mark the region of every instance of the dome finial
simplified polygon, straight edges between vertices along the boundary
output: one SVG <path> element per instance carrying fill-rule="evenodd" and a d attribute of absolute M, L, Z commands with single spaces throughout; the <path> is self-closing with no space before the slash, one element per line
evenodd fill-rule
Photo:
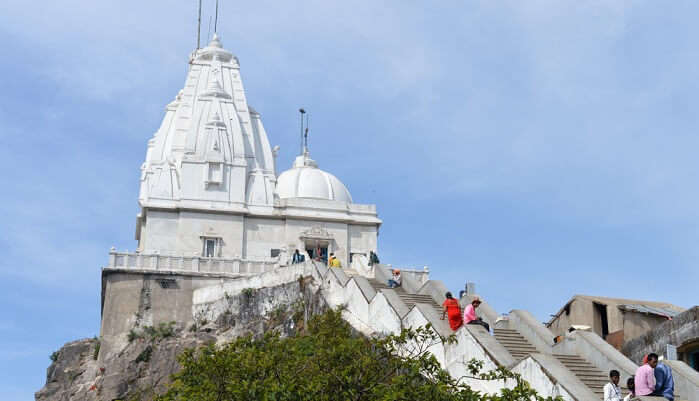
<path fill-rule="evenodd" d="M 300 123 L 301 135 L 301 152 L 300 154 L 304 156 L 308 156 L 309 152 L 308 147 L 308 136 L 309 126 L 308 122 L 309 120 L 309 116 L 306 112 L 304 108 L 299 108 L 300 115 L 300 119 L 301 125 Z M 304 128 L 304 115 L 306 119 L 305 122 L 305 131 Z"/>
<path fill-rule="evenodd" d="M 219 35 L 215 32 L 214 33 L 212 39 L 208 46 L 211 47 L 222 48 L 222 43 L 221 43 Z"/>

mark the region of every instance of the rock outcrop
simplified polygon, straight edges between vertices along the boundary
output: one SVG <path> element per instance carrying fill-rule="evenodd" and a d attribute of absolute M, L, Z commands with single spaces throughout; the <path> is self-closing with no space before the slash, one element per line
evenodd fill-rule
<path fill-rule="evenodd" d="M 216 304 L 217 313 L 201 317 L 187 328 L 174 322 L 161 323 L 156 326 L 135 327 L 129 332 L 123 334 L 125 339 L 119 351 L 106 355 L 99 353 L 103 345 L 97 338 L 74 341 L 66 344 L 52 356 L 53 361 L 47 370 L 46 385 L 34 395 L 37 401 L 118 400 L 149 400 L 158 394 L 164 392 L 172 374 L 179 369 L 177 357 L 183 350 L 211 343 L 222 344 L 242 335 L 258 336 L 272 330 L 278 331 L 283 336 L 292 335 L 301 328 L 308 317 L 324 311 L 326 307 L 316 286 L 311 285 L 310 278 L 301 279 L 274 287 L 254 289 L 248 288 L 225 298 L 225 304 Z M 281 300 L 270 311 L 270 300 Z"/>

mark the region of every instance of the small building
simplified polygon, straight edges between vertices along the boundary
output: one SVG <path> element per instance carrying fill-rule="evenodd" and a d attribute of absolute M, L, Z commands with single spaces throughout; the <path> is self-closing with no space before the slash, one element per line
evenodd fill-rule
<path fill-rule="evenodd" d="M 553 316 L 546 325 L 555 336 L 563 335 L 574 327 L 587 326 L 592 331 L 596 333 L 619 350 L 626 342 L 639 336 L 679 314 L 685 309 L 668 303 L 582 295 L 575 295 Z"/>
<path fill-rule="evenodd" d="M 625 343 L 621 351 L 635 363 L 640 363 L 644 355 L 653 352 L 663 355 L 665 359 L 680 360 L 685 362 L 695 370 L 699 370 L 699 306 L 695 306 L 675 316 L 672 320 L 666 321 L 644 334 Z"/>

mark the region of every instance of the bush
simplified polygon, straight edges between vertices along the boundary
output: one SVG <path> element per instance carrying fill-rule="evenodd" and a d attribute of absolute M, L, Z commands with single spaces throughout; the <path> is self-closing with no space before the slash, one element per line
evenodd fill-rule
<path fill-rule="evenodd" d="M 177 358 L 182 369 L 175 374 L 167 393 L 156 399 L 162 401 L 199 400 L 334 400 L 341 399 L 370 400 L 519 401 L 537 401 L 552 400 L 541 397 L 518 375 L 503 368 L 481 373 L 483 363 L 473 360 L 467 365 L 471 380 L 499 380 L 510 379 L 511 387 L 493 395 L 481 394 L 449 375 L 429 351 L 430 347 L 441 342 L 455 342 L 455 337 L 442 338 L 429 325 L 415 329 L 405 329 L 398 335 L 390 335 L 380 338 L 370 338 L 354 335 L 352 329 L 342 318 L 340 309 L 310 318 L 307 330 L 304 334 L 286 338 L 272 332 L 256 339 L 251 336 L 237 338 L 234 342 L 220 347 L 212 345 L 186 350 Z"/>
<path fill-rule="evenodd" d="M 135 360 L 136 363 L 145 362 L 149 362 L 153 351 L 153 347 L 149 344 L 137 357 Z"/>
<path fill-rule="evenodd" d="M 170 337 L 174 336 L 176 333 L 175 327 L 176 323 L 175 321 L 171 321 L 166 323 L 162 322 L 157 326 L 146 326 L 140 331 L 134 328 L 129 331 L 128 336 L 128 341 L 131 342 L 136 339 L 148 338 L 152 341 Z M 196 330 L 196 327 L 193 329 Z"/>
<path fill-rule="evenodd" d="M 128 334 L 127 337 L 129 343 L 130 343 L 137 339 L 142 339 L 143 337 L 143 333 L 140 332 L 135 329 L 131 329 Z"/>
<path fill-rule="evenodd" d="M 100 339 L 95 336 L 94 338 L 95 342 L 94 350 L 93 355 L 93 360 L 97 360 L 99 355 L 99 352 L 101 347 L 101 343 Z"/>
<path fill-rule="evenodd" d="M 59 356 L 60 352 L 59 351 L 55 351 L 50 355 L 50 359 L 52 362 L 56 362 Z"/>

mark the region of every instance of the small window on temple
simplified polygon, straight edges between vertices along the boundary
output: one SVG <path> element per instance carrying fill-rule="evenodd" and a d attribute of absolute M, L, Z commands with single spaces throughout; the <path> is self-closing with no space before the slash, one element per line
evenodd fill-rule
<path fill-rule="evenodd" d="M 207 185 L 220 185 L 223 180 L 223 164 L 218 162 L 208 162 L 208 172 L 206 181 Z"/>
<path fill-rule="evenodd" d="M 206 257 L 216 257 L 217 255 L 217 248 L 218 242 L 219 242 L 217 238 L 210 238 L 204 237 L 203 240 L 203 256 Z"/>

